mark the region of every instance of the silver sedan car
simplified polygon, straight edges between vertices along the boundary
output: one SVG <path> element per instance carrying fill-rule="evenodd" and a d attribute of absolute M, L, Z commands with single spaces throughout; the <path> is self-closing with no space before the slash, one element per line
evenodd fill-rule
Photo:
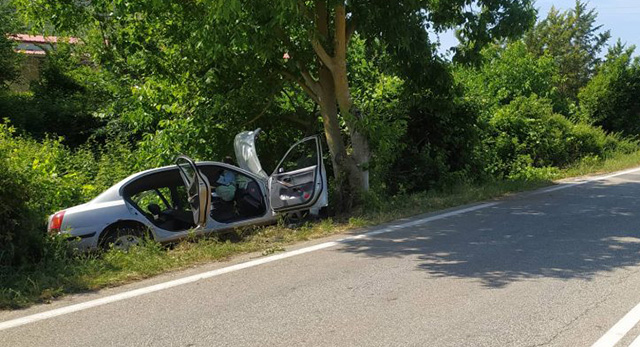
<path fill-rule="evenodd" d="M 88 250 L 112 246 L 125 249 L 139 242 L 146 234 L 161 243 L 173 242 L 192 234 L 199 235 L 218 232 L 242 226 L 274 223 L 279 213 L 291 213 L 308 212 L 316 215 L 328 205 L 327 177 L 323 161 L 321 142 L 318 136 L 304 138 L 292 146 L 270 176 L 263 170 L 257 155 L 255 143 L 260 130 L 240 132 L 235 138 L 234 145 L 238 166 L 220 162 L 196 162 L 185 156 L 178 156 L 175 165 L 153 169 L 134 174 L 111 187 L 89 202 L 57 212 L 49 217 L 48 229 L 50 234 L 62 233 L 71 236 L 79 249 Z"/>

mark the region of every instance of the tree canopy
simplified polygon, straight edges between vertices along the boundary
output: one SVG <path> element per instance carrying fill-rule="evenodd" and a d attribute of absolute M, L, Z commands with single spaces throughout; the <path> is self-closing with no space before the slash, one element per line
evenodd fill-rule
<path fill-rule="evenodd" d="M 9 6 L 5 2 L 0 2 L 0 89 L 6 88 L 8 83 L 14 80 L 18 74 L 18 68 L 19 58 L 14 51 L 14 45 L 8 35 L 13 34 L 16 27 L 13 17 L 13 12 Z"/>
<path fill-rule="evenodd" d="M 577 0 L 574 8 L 565 12 L 561 12 L 553 6 L 546 18 L 542 20 L 530 31 L 525 36 L 525 41 L 530 51 L 538 56 L 549 55 L 553 58 L 559 70 L 560 76 L 557 86 L 562 96 L 576 102 L 579 90 L 586 85 L 601 61 L 600 55 L 611 35 L 609 30 L 602 31 L 602 26 L 596 24 L 597 16 L 595 9 L 588 9 L 585 1 Z"/>
<path fill-rule="evenodd" d="M 170 115 L 169 120 L 178 122 L 195 117 L 207 108 L 205 119 L 214 117 L 217 122 L 225 121 L 210 114 L 226 111 L 227 120 L 242 123 L 238 118 L 254 118 L 249 109 L 266 109 L 285 88 L 300 88 L 318 107 L 343 201 L 349 205 L 360 192 L 369 188 L 370 134 L 364 125 L 368 116 L 354 106 L 348 62 L 351 40 L 355 34 L 367 45 L 380 44 L 390 57 L 386 69 L 420 86 L 427 84 L 441 62 L 429 34 L 456 28 L 461 42 L 456 51 L 456 60 L 469 61 L 475 60 L 482 47 L 493 40 L 520 35 L 533 23 L 535 13 L 530 0 L 437 1 L 433 0 L 389 2 L 380 0 L 358 1 L 336 1 L 332 0 L 226 1 L 169 2 L 163 1 L 110 1 L 102 0 L 87 2 L 40 0 L 33 1 L 19 0 L 24 14 L 43 29 L 50 23 L 58 31 L 83 36 L 98 61 L 132 91 L 122 99 L 155 97 L 161 98 L 141 107 L 139 115 L 149 114 L 148 106 L 159 108 Z M 132 120 L 143 129 L 161 124 L 160 120 L 147 117 Z"/>
<path fill-rule="evenodd" d="M 638 150 L 640 64 L 632 48 L 617 44 L 604 55 L 610 33 L 597 24 L 597 13 L 580 0 L 572 10 L 561 12 L 555 9 L 535 24 L 535 12 L 529 0 L 403 0 L 399 1 L 279 0 L 197 0 L 175 1 L 149 0 L 0 0 L 8 10 L 1 13 L 0 28 L 4 34 L 21 30 L 37 34 L 78 37 L 80 43 L 71 45 L 62 40 L 39 59 L 40 74 L 27 91 L 12 90 L 9 82 L 19 72 L 19 57 L 5 34 L 0 39 L 0 183 L 0 190 L 22 194 L 25 204 L 8 204 L 2 213 L 11 224 L 0 232 L 0 262 L 37 258 L 47 214 L 86 201 L 133 172 L 172 163 L 177 154 L 187 154 L 197 160 L 218 160 L 233 153 L 232 141 L 237 132 L 260 127 L 269 135 L 260 139 L 258 150 L 263 167 L 270 171 L 295 139 L 324 132 L 328 149 L 325 162 L 333 174 L 329 186 L 332 212 L 347 215 L 353 206 L 372 211 L 402 207 L 429 196 L 431 191 L 453 192 L 498 181 L 552 180 L 567 166 L 594 167 Z M 437 34 L 454 29 L 460 41 L 451 60 L 439 53 Z"/>

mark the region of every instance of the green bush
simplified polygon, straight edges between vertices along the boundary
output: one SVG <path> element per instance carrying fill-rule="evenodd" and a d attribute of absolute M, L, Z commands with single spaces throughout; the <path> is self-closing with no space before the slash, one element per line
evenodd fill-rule
<path fill-rule="evenodd" d="M 40 239 L 36 221 L 37 217 L 35 213 L 27 207 L 27 203 L 31 198 L 27 179 L 22 175 L 13 171 L 9 168 L 6 159 L 0 162 L 0 219 L 4 223 L 0 231 L 0 265 L 9 264 L 22 263 L 33 255 L 38 249 L 40 245 Z"/>
<path fill-rule="evenodd" d="M 15 264 L 37 259 L 41 255 L 42 239 L 47 216 L 60 208 L 76 204 L 86 198 L 85 183 L 93 170 L 92 164 L 94 160 L 86 157 L 91 154 L 84 152 L 72 153 L 61 144 L 59 140 L 46 140 L 41 143 L 15 135 L 15 129 L 6 124 L 0 124 L 0 193 L 2 209 L 0 216 L 5 223 L 0 233 L 0 264 Z"/>
<path fill-rule="evenodd" d="M 566 110 L 565 101 L 561 99 L 557 89 L 554 85 L 559 81 L 558 69 L 552 57 L 548 55 L 537 56 L 528 51 L 523 41 L 515 41 L 505 46 L 499 45 L 493 45 L 483 49 L 483 57 L 487 62 L 479 67 L 457 66 L 454 70 L 454 74 L 457 79 L 465 88 L 465 96 L 471 99 L 485 110 L 491 109 L 497 106 L 505 105 L 519 97 L 527 97 L 535 94 L 553 101 L 554 111 Z"/>
<path fill-rule="evenodd" d="M 640 135 L 640 89 L 640 59 L 632 59 L 633 48 L 624 52 L 610 52 L 608 59 L 599 69 L 597 73 L 586 86 L 579 92 L 580 109 L 585 120 L 603 127 L 607 131 L 618 132 L 628 135 L 636 136 Z M 623 50 L 619 46 L 617 50 Z"/>
<path fill-rule="evenodd" d="M 553 113 L 551 102 L 533 95 L 527 98 L 520 97 L 504 107 L 499 108 L 489 122 L 490 132 L 486 135 L 484 143 L 486 150 L 490 152 L 488 168 L 492 175 L 499 177 L 520 177 L 529 175 L 530 168 L 564 167 L 587 156 L 605 157 L 609 154 L 618 151 L 630 152 L 637 146 L 629 141 L 624 141 L 613 135 L 607 135 L 602 129 L 585 124 L 576 124 L 561 115 Z"/>
<path fill-rule="evenodd" d="M 63 208 L 85 202 L 130 172 L 124 173 L 122 168 L 125 163 L 122 153 L 116 151 L 121 146 L 113 146 L 107 148 L 109 155 L 105 154 L 98 161 L 92 152 L 86 149 L 71 150 L 61 143 L 61 139 L 46 139 L 40 142 L 27 137 L 17 135 L 16 130 L 7 123 L 0 124 L 0 207 L 0 218 L 5 222 L 0 232 L 0 263 L 5 265 L 36 261 L 42 256 L 46 222 L 49 215 Z"/>
<path fill-rule="evenodd" d="M 17 134 L 15 129 L 7 123 L 0 123 L 0 220 L 4 220 L 4 227 L 0 231 L 0 264 L 11 265 L 38 261 L 47 247 L 44 243 L 45 228 L 48 216 L 61 209 L 86 202 L 115 183 L 135 172 L 157 165 L 157 161 L 123 141 L 112 141 L 103 146 L 91 149 L 87 148 L 70 149 L 62 143 L 60 138 L 55 139 L 47 138 L 41 141 Z"/>

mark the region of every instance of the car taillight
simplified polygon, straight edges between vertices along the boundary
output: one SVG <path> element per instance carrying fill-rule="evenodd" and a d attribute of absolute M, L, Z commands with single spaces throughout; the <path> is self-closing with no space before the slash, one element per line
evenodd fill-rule
<path fill-rule="evenodd" d="M 59 232 L 61 228 L 63 219 L 65 212 L 66 211 L 60 211 L 56 213 L 55 213 L 52 218 L 49 224 L 49 233 L 53 234 Z"/>

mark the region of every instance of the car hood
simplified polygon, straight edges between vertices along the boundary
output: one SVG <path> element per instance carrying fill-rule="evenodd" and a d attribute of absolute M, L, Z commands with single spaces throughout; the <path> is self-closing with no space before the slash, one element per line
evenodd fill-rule
<path fill-rule="evenodd" d="M 270 176 L 263 170 L 259 159 L 257 153 L 255 145 L 255 141 L 261 130 L 258 129 L 254 131 L 245 131 L 236 135 L 234 142 L 235 153 L 237 162 L 239 167 L 266 179 Z"/>

